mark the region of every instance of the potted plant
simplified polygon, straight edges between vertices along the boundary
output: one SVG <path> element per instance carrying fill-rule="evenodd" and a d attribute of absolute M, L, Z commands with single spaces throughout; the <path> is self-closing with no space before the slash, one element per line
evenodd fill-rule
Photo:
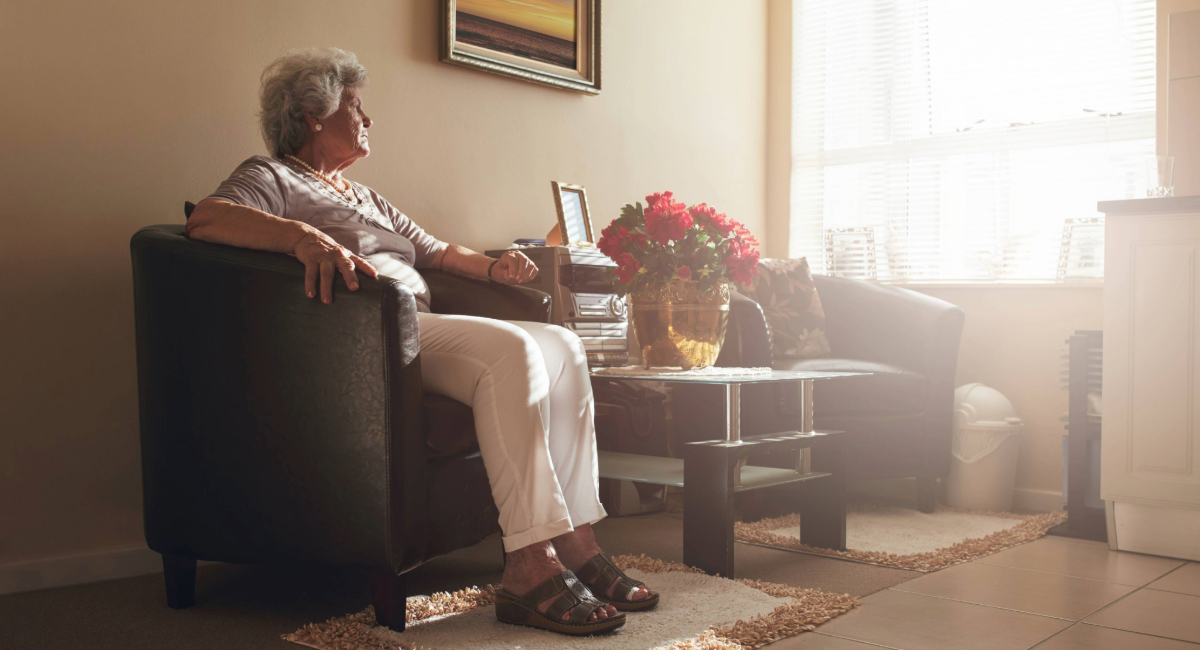
<path fill-rule="evenodd" d="M 618 293 L 628 295 L 635 336 L 647 366 L 707 367 L 714 364 L 722 345 L 728 319 L 731 282 L 749 286 L 757 272 L 758 240 L 741 224 L 705 204 L 686 206 L 667 191 L 646 196 L 647 206 L 625 204 L 618 218 L 603 230 L 598 248 L 616 263 L 615 276 Z"/>

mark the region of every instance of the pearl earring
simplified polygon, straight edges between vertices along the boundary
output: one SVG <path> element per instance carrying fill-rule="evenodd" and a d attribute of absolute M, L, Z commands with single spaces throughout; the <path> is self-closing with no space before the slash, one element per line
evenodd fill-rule
<path fill-rule="evenodd" d="M 322 124 L 319 123 L 315 124 L 314 129 L 316 131 L 321 131 L 323 127 Z"/>

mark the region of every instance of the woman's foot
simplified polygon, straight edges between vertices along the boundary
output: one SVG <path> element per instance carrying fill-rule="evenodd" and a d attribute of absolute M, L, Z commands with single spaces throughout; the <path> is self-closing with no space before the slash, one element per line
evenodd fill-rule
<path fill-rule="evenodd" d="M 523 596 L 535 587 L 550 578 L 558 575 L 567 569 L 560 561 L 553 544 L 547 541 L 533 544 L 506 554 L 506 560 L 502 580 L 502 588 L 517 597 Z M 610 605 L 598 609 L 589 616 L 588 621 L 604 620 L 618 615 L 617 610 Z M 538 604 L 538 610 L 545 613 L 549 606 L 559 598 L 557 594 Z M 566 622 L 571 612 L 563 613 L 562 621 Z"/>
<path fill-rule="evenodd" d="M 602 551 L 595 540 L 594 533 L 590 524 L 586 524 L 575 528 L 572 532 L 561 535 L 552 539 L 553 545 L 561 564 L 572 571 L 576 571 Z M 652 597 L 655 593 L 644 587 L 637 587 L 632 593 L 624 597 L 632 601 L 641 601 Z M 610 599 L 614 597 L 613 591 L 618 583 L 614 582 L 607 590 L 609 593 L 595 594 Z"/>

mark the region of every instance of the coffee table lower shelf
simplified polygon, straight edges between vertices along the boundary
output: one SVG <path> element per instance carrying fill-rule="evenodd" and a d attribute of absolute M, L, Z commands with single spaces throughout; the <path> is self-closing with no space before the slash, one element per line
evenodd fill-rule
<path fill-rule="evenodd" d="M 598 451 L 598 460 L 601 478 L 678 487 L 684 487 L 684 459 L 678 459 L 608 451 Z M 831 476 L 829 472 L 812 472 L 804 473 L 794 470 L 746 465 L 740 468 L 740 484 L 735 482 L 734 493 L 778 486 Z"/>
<path fill-rule="evenodd" d="M 692 442 L 685 445 L 683 459 L 604 451 L 598 453 L 599 476 L 603 478 L 686 488 L 684 503 L 683 559 L 685 564 L 699 568 L 712 575 L 735 577 L 734 529 L 735 497 L 738 493 L 790 485 L 797 491 L 789 500 L 802 517 L 801 540 L 806 545 L 845 551 L 845 522 L 844 471 L 839 432 L 784 433 L 741 440 Z M 751 454 L 766 452 L 801 452 L 811 453 L 810 462 L 797 462 L 797 469 L 754 466 L 743 464 Z"/>

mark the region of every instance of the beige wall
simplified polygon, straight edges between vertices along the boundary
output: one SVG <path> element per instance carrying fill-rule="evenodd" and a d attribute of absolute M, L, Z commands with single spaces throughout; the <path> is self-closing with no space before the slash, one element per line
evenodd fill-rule
<path fill-rule="evenodd" d="M 1158 40 L 1159 63 L 1158 92 L 1158 123 L 1160 134 L 1165 131 L 1165 154 L 1174 158 L 1174 191 L 1176 196 L 1200 195 L 1200 122 L 1197 118 L 1200 113 L 1200 0 L 1164 0 L 1159 3 Z"/>
<path fill-rule="evenodd" d="M 131 286 L 127 241 L 137 227 L 181 220 L 182 201 L 205 196 L 243 158 L 263 151 L 254 124 L 259 71 L 290 47 L 334 45 L 356 51 L 373 78 L 366 96 L 375 153 L 352 170 L 351 176 L 375 187 L 434 234 L 478 249 L 545 233 L 555 221 L 549 180 L 585 184 L 597 227 L 605 226 L 623 203 L 668 188 L 690 202 L 708 201 L 765 236 L 765 116 L 767 4 L 718 0 L 610 0 L 604 4 L 604 91 L 592 98 L 438 63 L 435 0 L 361 1 L 75 2 L 10 3 L 0 24 L 2 193 L 0 341 L 0 562 L 142 543 Z"/>
<path fill-rule="evenodd" d="M 792 0 L 768 0 L 768 47 L 766 108 L 767 112 L 766 171 L 766 237 L 763 254 L 768 257 L 787 257 L 790 228 L 791 140 L 792 62 Z"/>
<path fill-rule="evenodd" d="M 1061 356 L 1067 338 L 1077 330 L 1101 330 L 1103 320 L 1103 289 L 1099 287 L 974 287 L 921 288 L 922 292 L 958 305 L 966 311 L 966 319 L 958 361 L 956 385 L 979 382 L 998 390 L 1008 397 L 1027 426 L 1021 440 L 1017 482 L 1019 506 L 1039 508 L 1056 503 L 1062 491 L 1062 467 L 1061 438 L 1065 433 L 1061 416 L 1067 411 L 1067 393 L 1059 388 Z"/>
<path fill-rule="evenodd" d="M 1157 0 L 1156 33 L 1156 76 L 1157 142 L 1159 155 L 1169 155 L 1167 114 L 1169 103 L 1169 81 L 1171 77 L 1169 70 L 1169 23 L 1171 14 L 1200 10 L 1200 0 Z"/>

